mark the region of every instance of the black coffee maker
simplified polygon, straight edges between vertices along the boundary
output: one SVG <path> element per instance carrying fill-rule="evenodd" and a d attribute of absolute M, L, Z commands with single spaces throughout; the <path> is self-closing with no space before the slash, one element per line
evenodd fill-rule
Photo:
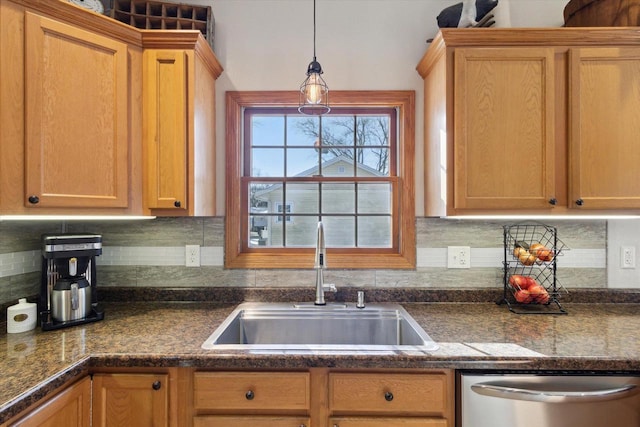
<path fill-rule="evenodd" d="M 52 330 L 100 320 L 104 319 L 104 312 L 97 303 L 95 258 L 102 253 L 102 236 L 93 234 L 59 234 L 57 235 L 42 235 L 42 274 L 39 307 L 42 330 Z"/>

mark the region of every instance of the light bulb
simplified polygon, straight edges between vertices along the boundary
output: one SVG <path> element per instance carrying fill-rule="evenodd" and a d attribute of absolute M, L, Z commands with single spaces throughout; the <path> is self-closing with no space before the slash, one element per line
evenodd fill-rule
<path fill-rule="evenodd" d="M 321 103 L 323 95 L 323 87 L 320 83 L 318 74 L 314 73 L 309 76 L 308 84 L 305 87 L 305 96 L 308 104 L 317 104 Z"/>

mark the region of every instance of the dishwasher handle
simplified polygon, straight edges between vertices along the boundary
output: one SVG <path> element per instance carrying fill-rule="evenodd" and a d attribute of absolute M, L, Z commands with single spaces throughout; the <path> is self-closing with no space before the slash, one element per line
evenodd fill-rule
<path fill-rule="evenodd" d="M 483 383 L 471 384 L 471 389 L 476 393 L 482 395 L 500 398 L 516 400 L 546 403 L 580 403 L 605 401 L 621 399 L 632 395 L 640 391 L 635 384 L 620 385 L 621 386 L 596 390 L 572 391 L 540 390 L 536 390 L 501 384 Z"/>

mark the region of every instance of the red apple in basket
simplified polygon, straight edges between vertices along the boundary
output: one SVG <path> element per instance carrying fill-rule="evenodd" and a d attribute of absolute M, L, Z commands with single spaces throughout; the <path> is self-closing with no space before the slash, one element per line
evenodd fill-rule
<path fill-rule="evenodd" d="M 538 282 L 535 279 L 535 278 L 527 276 L 528 277 L 524 277 L 526 283 L 525 288 L 528 289 L 534 286 L 539 286 Z"/>
<path fill-rule="evenodd" d="M 515 296 L 516 301 L 520 303 L 527 303 L 531 302 L 531 296 L 528 290 L 524 289 L 521 289 L 516 291 L 514 296 Z"/>
<path fill-rule="evenodd" d="M 529 249 L 530 253 L 537 257 L 538 255 L 538 251 L 546 248 L 540 243 L 534 243 L 532 244 L 531 244 Z"/>
<path fill-rule="evenodd" d="M 545 304 L 549 302 L 549 295 L 547 291 L 544 287 L 539 285 L 535 285 L 527 289 L 530 295 L 532 301 L 541 304 Z"/>
<path fill-rule="evenodd" d="M 543 245 L 539 243 L 535 243 L 530 246 L 530 253 L 541 261 L 549 261 L 553 260 L 553 251 Z"/>
<path fill-rule="evenodd" d="M 538 251 L 538 259 L 549 262 L 553 260 L 554 256 L 554 252 L 553 251 L 546 248 Z"/>
<path fill-rule="evenodd" d="M 509 282 L 512 287 L 517 290 L 518 289 L 525 289 L 528 285 L 527 281 L 525 277 L 520 275 L 513 275 L 509 278 Z"/>

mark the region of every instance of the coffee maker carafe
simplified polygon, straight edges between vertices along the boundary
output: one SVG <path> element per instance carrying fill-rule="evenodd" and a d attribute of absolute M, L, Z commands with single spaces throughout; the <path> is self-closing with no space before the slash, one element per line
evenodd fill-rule
<path fill-rule="evenodd" d="M 102 240 L 100 235 L 86 234 L 80 235 L 62 234 L 60 235 L 44 235 L 42 253 L 43 257 L 40 302 L 41 325 L 43 330 L 51 330 L 104 319 L 104 312 L 97 305 L 95 257 L 102 253 Z"/>

